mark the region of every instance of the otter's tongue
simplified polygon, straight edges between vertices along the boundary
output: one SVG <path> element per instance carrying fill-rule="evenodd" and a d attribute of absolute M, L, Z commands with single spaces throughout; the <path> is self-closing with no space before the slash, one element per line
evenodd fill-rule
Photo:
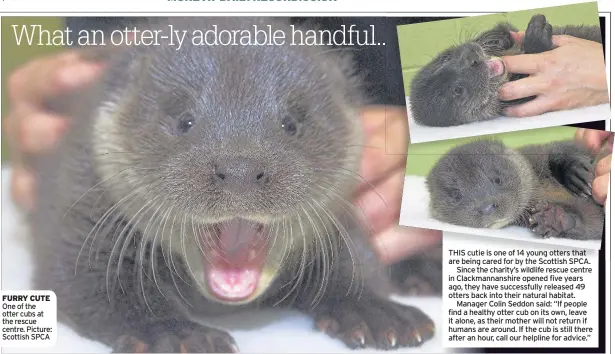
<path fill-rule="evenodd" d="M 496 57 L 492 57 L 487 61 L 488 69 L 489 67 L 490 77 L 492 77 L 501 76 L 505 74 L 506 69 L 504 63 L 500 58 Z"/>
<path fill-rule="evenodd" d="M 239 301 L 250 297 L 256 290 L 267 253 L 266 246 L 267 233 L 266 229 L 262 224 L 240 219 L 235 219 L 220 224 L 218 247 L 212 256 L 205 260 L 206 271 L 210 288 L 215 296 L 226 301 Z"/>

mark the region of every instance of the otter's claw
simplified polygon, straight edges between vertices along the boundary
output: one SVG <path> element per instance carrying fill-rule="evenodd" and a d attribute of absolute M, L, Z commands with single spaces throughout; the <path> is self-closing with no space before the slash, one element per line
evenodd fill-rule
<path fill-rule="evenodd" d="M 147 353 L 148 348 L 149 346 L 143 341 L 135 337 L 128 335 L 124 335 L 119 338 L 116 342 L 113 347 L 113 353 Z"/>
<path fill-rule="evenodd" d="M 351 349 L 368 348 L 387 350 L 403 347 L 418 347 L 433 337 L 435 333 L 434 328 L 434 322 L 425 314 L 417 308 L 403 305 L 388 301 L 375 299 L 365 300 L 359 301 L 351 301 L 347 300 L 333 303 L 322 303 L 321 308 L 316 315 L 316 328 L 323 330 L 331 336 L 340 339 Z"/>
<path fill-rule="evenodd" d="M 544 238 L 557 237 L 575 227 L 576 221 L 574 217 L 569 214 L 560 206 L 551 204 L 547 202 L 539 202 L 532 210 L 532 214 L 529 218 L 530 227 L 532 232 Z"/>
<path fill-rule="evenodd" d="M 125 335 L 120 337 L 115 343 L 112 348 L 114 353 L 224 353 L 235 353 L 240 352 L 233 339 L 228 333 L 215 329 L 206 327 L 187 321 L 162 321 L 151 325 L 139 335 Z"/>
<path fill-rule="evenodd" d="M 578 156 L 568 163 L 562 174 L 562 184 L 575 195 L 583 197 L 591 197 L 592 193 L 592 183 L 594 178 L 593 167 L 591 162 L 591 158 L 583 156 Z"/>

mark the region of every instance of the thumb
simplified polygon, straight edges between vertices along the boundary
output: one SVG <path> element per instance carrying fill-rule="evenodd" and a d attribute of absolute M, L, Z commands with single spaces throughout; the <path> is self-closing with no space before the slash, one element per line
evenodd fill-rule
<path fill-rule="evenodd" d="M 569 44 L 574 43 L 578 43 L 583 40 L 572 36 L 566 35 L 555 35 L 553 36 L 552 37 L 552 42 L 554 46 L 558 47 Z"/>
<path fill-rule="evenodd" d="M 442 231 L 402 226 L 398 225 L 394 225 L 375 236 L 372 240 L 375 250 L 383 262 L 387 264 L 392 264 L 407 258 L 414 254 L 422 252 L 442 242 Z"/>

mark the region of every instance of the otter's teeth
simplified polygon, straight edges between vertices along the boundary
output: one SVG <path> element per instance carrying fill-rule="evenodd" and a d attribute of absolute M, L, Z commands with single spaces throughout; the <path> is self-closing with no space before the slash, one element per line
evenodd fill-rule
<path fill-rule="evenodd" d="M 254 249 L 253 249 L 249 251 L 249 260 L 251 260 L 255 258 L 257 254 L 257 251 Z"/>

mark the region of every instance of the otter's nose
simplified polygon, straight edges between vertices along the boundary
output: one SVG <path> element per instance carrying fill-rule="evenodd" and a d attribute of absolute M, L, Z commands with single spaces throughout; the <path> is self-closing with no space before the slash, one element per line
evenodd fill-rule
<path fill-rule="evenodd" d="M 480 57 L 476 50 L 470 46 L 464 46 L 460 48 L 459 65 L 464 69 L 470 68 L 475 66 L 479 64 Z"/>
<path fill-rule="evenodd" d="M 238 158 L 230 160 L 217 163 L 214 168 L 214 177 L 217 183 L 223 186 L 235 189 L 242 190 L 261 186 L 266 183 L 268 177 L 262 165 L 258 162 L 250 159 L 242 158 Z"/>
<path fill-rule="evenodd" d="M 497 206 L 495 203 L 491 202 L 486 202 L 488 203 L 483 203 L 479 208 L 479 212 L 483 215 L 488 216 L 494 213 L 497 208 Z"/>

